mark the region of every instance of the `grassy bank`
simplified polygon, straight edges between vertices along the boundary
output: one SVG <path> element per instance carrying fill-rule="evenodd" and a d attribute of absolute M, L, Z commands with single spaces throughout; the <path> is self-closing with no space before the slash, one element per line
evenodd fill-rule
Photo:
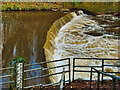
<path fill-rule="evenodd" d="M 4 3 L 3 1 L 2 6 L 2 11 L 29 11 L 33 10 L 34 11 L 45 10 L 43 11 L 48 10 L 61 11 L 63 9 L 70 9 L 67 11 L 72 10 L 81 9 L 85 10 L 98 14 L 104 14 L 113 13 L 111 14 L 116 13 L 120 13 L 120 8 L 119 10 L 120 2 L 63 2 L 65 3 L 61 2 L 45 2 L 47 3 L 43 2 L 14 2 L 8 3 L 10 2 Z"/>
<path fill-rule="evenodd" d="M 48 3 L 34 2 L 14 2 L 8 3 L 10 2 L 4 3 L 3 1 L 2 6 L 2 11 L 33 11 L 46 10 L 51 10 L 55 8 L 59 10 L 61 7 L 59 4 L 53 3 Z"/>

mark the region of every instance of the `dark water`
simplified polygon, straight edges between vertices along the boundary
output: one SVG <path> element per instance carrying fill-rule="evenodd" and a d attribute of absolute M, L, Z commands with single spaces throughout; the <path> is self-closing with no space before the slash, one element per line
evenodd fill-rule
<path fill-rule="evenodd" d="M 2 57 L 3 63 L 2 67 L 8 67 L 9 65 L 10 60 L 12 60 L 19 56 L 25 58 L 28 64 L 45 61 L 45 57 L 44 53 L 43 46 L 46 40 L 47 31 L 49 30 L 55 20 L 56 20 L 65 14 L 57 12 L 44 12 L 40 11 L 38 12 L 34 12 L 30 11 L 32 12 L 2 12 L 2 20 L 1 29 L 4 34 L 3 35 L 3 39 L 4 41 L 3 46 Z M 38 76 L 41 74 L 40 70 L 39 72 L 29 73 L 25 76 L 28 77 L 34 76 Z M 34 68 L 36 68 L 41 67 L 40 65 L 36 65 L 28 67 L 29 69 Z M 3 75 L 8 74 L 10 73 L 7 71 L 3 71 Z M 8 79 L 9 78 L 4 78 L 3 81 L 7 81 Z M 32 83 L 36 84 L 36 81 L 32 81 Z M 46 65 L 42 66 L 43 67 L 46 67 Z M 47 82 L 48 80 L 44 81 Z M 29 83 L 31 82 L 30 80 Z"/>

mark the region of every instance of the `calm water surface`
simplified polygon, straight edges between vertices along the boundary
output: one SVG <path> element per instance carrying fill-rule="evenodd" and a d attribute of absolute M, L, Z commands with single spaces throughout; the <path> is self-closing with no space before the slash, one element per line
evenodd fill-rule
<path fill-rule="evenodd" d="M 45 57 L 43 49 L 43 46 L 46 40 L 47 31 L 49 30 L 55 20 L 56 20 L 64 15 L 66 15 L 65 14 L 57 12 L 44 12 L 40 11 L 38 12 L 34 12 L 30 11 L 32 12 L 3 12 L 2 14 L 2 18 L 1 29 L 3 33 L 3 42 L 4 40 L 3 47 L 2 55 L 3 65 L 1 66 L 6 67 L 10 66 L 9 65 L 10 60 L 12 60 L 17 57 L 19 56 L 25 58 L 28 64 L 29 62 L 29 64 L 33 63 L 45 61 Z M 41 72 L 39 71 L 35 71 L 37 72 L 31 73 L 33 72 L 27 73 L 26 77 L 37 76 L 41 75 Z M 39 65 L 35 65 L 28 67 L 29 69 L 41 67 L 41 66 Z M 10 72 L 6 71 L 3 71 L 3 75 L 7 74 Z M 7 81 L 9 79 L 7 78 L 3 78 L 3 81 Z M 32 81 L 32 83 L 36 84 L 36 80 Z M 48 78 L 46 81 L 44 80 L 46 82 L 48 82 Z M 43 67 L 46 67 L 46 65 L 42 66 Z M 29 80 L 29 84 L 31 84 L 30 82 Z"/>

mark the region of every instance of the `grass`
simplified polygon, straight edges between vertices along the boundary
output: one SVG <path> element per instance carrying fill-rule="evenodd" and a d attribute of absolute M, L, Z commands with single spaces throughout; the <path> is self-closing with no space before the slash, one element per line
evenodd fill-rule
<path fill-rule="evenodd" d="M 40 10 L 51 10 L 53 8 L 57 8 L 58 9 L 62 6 L 52 3 L 48 3 L 34 2 L 23 2 L 9 3 L 11 2 L 4 3 L 3 1 L 2 6 L 2 11 L 26 11 L 37 10 L 35 11 Z"/>
<path fill-rule="evenodd" d="M 97 14 L 112 13 L 120 13 L 120 9 L 118 7 L 120 6 L 120 2 L 3 2 L 2 5 L 2 11 L 29 11 L 33 10 L 35 11 L 48 10 L 57 9 L 59 11 L 64 8 L 67 8 L 71 10 L 72 9 L 83 9 L 87 10 L 91 12 L 93 12 Z"/>

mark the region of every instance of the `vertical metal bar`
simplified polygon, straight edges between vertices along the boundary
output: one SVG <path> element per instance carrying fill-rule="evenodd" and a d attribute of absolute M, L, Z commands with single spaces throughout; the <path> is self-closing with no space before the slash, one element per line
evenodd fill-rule
<path fill-rule="evenodd" d="M 9 89 L 10 89 L 14 88 L 12 87 L 12 83 L 9 83 Z M 9 66 L 12 67 L 12 61 L 10 59 L 9 64 Z M 11 67 L 9 70 L 9 74 L 13 73 L 12 72 Z M 9 81 L 12 81 L 13 80 L 12 77 L 9 77 Z"/>
<path fill-rule="evenodd" d="M 91 71 L 90 78 L 90 90 L 91 90 L 91 86 L 92 80 L 92 71 L 93 67 L 91 67 Z"/>
<path fill-rule="evenodd" d="M 100 72 L 98 72 L 98 90 L 99 90 L 99 86 L 100 76 Z"/>
<path fill-rule="evenodd" d="M 117 79 L 113 78 L 112 79 L 112 89 L 115 90 L 116 90 L 116 86 L 115 81 Z"/>
<path fill-rule="evenodd" d="M 69 85 L 71 81 L 71 75 L 70 72 L 71 74 L 70 67 L 70 58 L 68 58 L 69 62 Z"/>
<path fill-rule="evenodd" d="M 64 76 L 63 79 L 64 77 L 63 82 L 63 90 L 65 86 L 65 66 L 63 69 L 63 74 Z"/>
<path fill-rule="evenodd" d="M 102 72 L 104 72 L 104 60 L 102 58 Z M 103 83 L 103 73 L 102 75 L 102 85 Z"/>
<path fill-rule="evenodd" d="M 42 78 L 40 77 L 40 83 L 38 84 L 41 84 L 39 87 L 40 89 L 41 90 L 43 86 L 42 86 Z M 40 76 L 43 76 L 42 75 L 42 66 L 40 66 L 41 68 L 40 72 Z"/>
<path fill-rule="evenodd" d="M 40 86 L 40 90 L 43 90 L 43 87 L 42 78 L 40 77 L 40 81 L 41 85 Z M 41 75 L 40 76 L 42 76 L 43 69 L 41 64 Z"/>
<path fill-rule="evenodd" d="M 65 84 L 65 67 L 63 67 L 63 72 L 61 76 L 60 85 L 59 86 L 59 90 L 64 90 Z"/>
<path fill-rule="evenodd" d="M 73 58 L 73 83 L 74 81 L 74 68 L 75 62 L 75 58 Z"/>

